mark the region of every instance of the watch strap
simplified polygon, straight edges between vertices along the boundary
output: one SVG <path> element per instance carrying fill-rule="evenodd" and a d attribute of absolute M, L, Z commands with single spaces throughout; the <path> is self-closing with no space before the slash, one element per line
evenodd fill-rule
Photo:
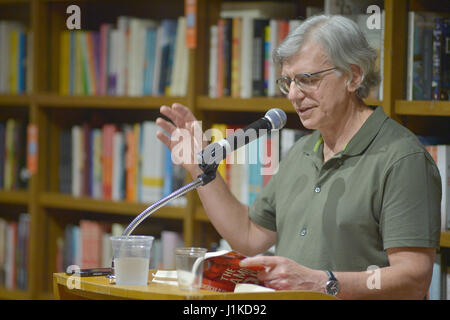
<path fill-rule="evenodd" d="M 324 271 L 326 272 L 328 277 L 330 281 L 337 281 L 336 277 L 334 275 L 331 271 L 327 270 Z"/>

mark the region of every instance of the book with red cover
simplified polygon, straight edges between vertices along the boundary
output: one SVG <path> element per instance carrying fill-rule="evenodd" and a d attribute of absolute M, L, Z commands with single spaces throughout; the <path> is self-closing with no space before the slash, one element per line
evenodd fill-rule
<path fill-rule="evenodd" d="M 258 280 L 257 275 L 257 270 L 263 270 L 264 266 L 252 267 L 240 267 L 239 262 L 245 258 L 245 256 L 235 251 L 219 251 L 211 254 L 207 254 L 204 261 L 203 277 L 202 282 L 202 289 L 223 292 L 233 292 L 237 283 L 249 283 L 263 286 L 263 282 Z"/>

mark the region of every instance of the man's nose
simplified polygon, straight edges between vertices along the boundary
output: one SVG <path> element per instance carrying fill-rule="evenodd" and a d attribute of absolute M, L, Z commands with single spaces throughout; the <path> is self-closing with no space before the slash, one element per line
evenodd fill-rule
<path fill-rule="evenodd" d="M 304 92 L 296 85 L 294 81 L 293 80 L 290 84 L 288 99 L 292 101 L 296 99 L 303 99 L 305 96 Z"/>

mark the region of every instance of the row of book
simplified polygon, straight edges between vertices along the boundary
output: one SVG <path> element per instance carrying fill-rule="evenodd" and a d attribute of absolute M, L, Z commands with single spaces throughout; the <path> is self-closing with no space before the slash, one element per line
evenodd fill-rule
<path fill-rule="evenodd" d="M 450 145 L 439 144 L 441 145 L 426 145 L 426 148 L 431 155 L 435 161 L 440 173 L 442 185 L 441 215 L 441 230 L 443 231 L 450 230 Z"/>
<path fill-rule="evenodd" d="M 30 217 L 28 213 L 24 213 L 19 215 L 18 221 L 10 221 L 0 218 L 0 287 L 4 287 L 13 290 L 15 289 L 26 290 L 27 288 L 29 252 L 29 241 Z"/>
<path fill-rule="evenodd" d="M 295 142 L 308 132 L 307 131 L 285 128 L 280 133 L 276 132 L 266 135 L 254 140 L 244 147 L 239 149 L 227 156 L 227 158 L 219 164 L 218 171 L 230 189 L 233 195 L 241 202 L 247 205 L 251 205 L 257 196 L 270 179 L 273 174 L 278 170 L 278 164 Z M 211 127 L 216 130 L 214 140 L 219 140 L 237 130 L 242 128 L 224 124 L 215 124 Z"/>
<path fill-rule="evenodd" d="M 19 119 L 10 118 L 5 121 L 0 121 L 0 189 L 9 190 L 26 189 L 28 181 L 28 176 L 26 168 L 26 139 L 27 141 L 26 123 Z"/>
<path fill-rule="evenodd" d="M 114 95 L 145 96 L 149 95 L 186 96 L 187 80 L 189 66 L 188 59 L 188 50 L 185 42 L 186 26 L 185 16 L 177 19 L 165 19 L 161 21 L 124 16 L 120 16 L 117 20 L 117 27 L 111 24 L 102 24 L 99 31 L 62 31 L 60 38 L 60 94 L 67 95 Z"/>
<path fill-rule="evenodd" d="M 418 12 L 410 11 L 408 18 L 408 49 L 407 72 L 407 100 L 450 100 L 450 18 L 444 18 L 439 13 L 425 12 Z"/>
<path fill-rule="evenodd" d="M 31 88 L 32 73 L 31 62 L 30 60 L 32 56 L 31 52 L 32 40 L 32 35 L 20 22 L 12 21 L 0 21 L 0 94 L 22 94 L 28 92 Z"/>
<path fill-rule="evenodd" d="M 64 237 L 57 240 L 57 245 L 56 266 L 57 272 L 65 272 L 69 266 L 77 266 L 82 269 L 87 268 L 110 267 L 112 263 L 113 253 L 110 236 L 121 236 L 124 229 L 123 225 L 116 223 L 108 223 L 92 220 L 80 220 L 78 225 L 74 224 L 68 224 L 65 228 L 64 233 Z M 183 247 L 184 243 L 180 233 L 173 231 L 163 230 L 160 235 L 156 236 L 152 244 L 150 262 L 150 269 L 157 269 L 162 268 L 167 269 L 175 269 L 174 249 L 178 247 Z"/>
<path fill-rule="evenodd" d="M 140 123 L 119 125 L 108 123 L 100 127 L 92 127 L 87 123 L 76 125 L 60 133 L 59 185 L 61 193 L 71 194 L 75 196 L 83 196 L 116 201 L 123 200 L 146 203 L 152 203 L 158 200 L 184 185 L 185 177 L 185 169 L 173 164 L 170 151 L 156 136 L 157 126 L 153 120 Z M 185 196 L 174 200 L 170 204 L 180 206 L 184 206 L 186 202 Z"/>
<path fill-rule="evenodd" d="M 272 61 L 272 52 L 290 32 L 301 24 L 302 20 L 263 19 L 244 15 L 231 18 L 219 18 L 217 25 L 210 26 L 209 79 L 208 95 L 213 98 L 228 96 L 243 98 L 249 98 L 253 96 L 278 96 L 282 95 L 276 84 L 276 80 L 280 75 L 279 67 Z M 349 17 L 357 22 L 372 47 L 378 52 L 377 69 L 382 71 L 383 55 L 383 28 L 377 29 L 369 29 L 366 22 L 369 17 L 365 13 Z M 377 99 L 382 99 L 381 85 L 371 91 L 370 98 Z M 304 70 L 304 72 L 313 72 L 317 70 Z"/>

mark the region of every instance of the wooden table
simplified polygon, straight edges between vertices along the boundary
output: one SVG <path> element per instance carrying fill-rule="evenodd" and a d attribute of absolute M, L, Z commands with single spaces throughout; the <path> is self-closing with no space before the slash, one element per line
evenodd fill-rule
<path fill-rule="evenodd" d="M 94 299 L 98 300 L 115 299 L 167 300 L 335 300 L 336 298 L 332 296 L 316 292 L 304 291 L 277 291 L 271 292 L 231 293 L 223 293 L 206 290 L 201 290 L 193 292 L 185 291 L 180 289 L 176 286 L 165 284 L 151 282 L 153 269 L 149 273 L 149 282 L 147 286 L 119 286 L 111 283 L 105 276 L 91 277 L 80 277 L 76 279 L 63 273 L 54 273 L 53 278 L 54 295 L 56 299 L 64 300 L 83 299 Z M 69 288 L 70 286 L 76 284 L 75 288 Z"/>

